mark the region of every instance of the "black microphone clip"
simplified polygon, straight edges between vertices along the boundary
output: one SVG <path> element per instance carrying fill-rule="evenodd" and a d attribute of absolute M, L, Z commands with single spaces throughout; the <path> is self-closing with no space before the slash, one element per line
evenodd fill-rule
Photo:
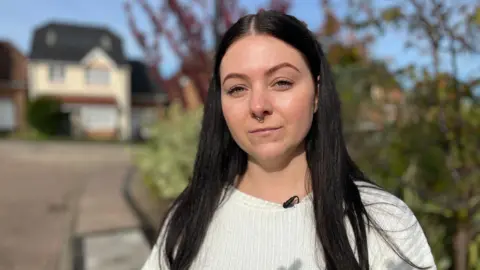
<path fill-rule="evenodd" d="M 288 208 L 292 207 L 297 203 L 299 202 L 299 197 L 295 195 L 296 196 L 293 196 L 283 203 L 283 208 Z M 297 200 L 296 202 L 294 201 Z"/>

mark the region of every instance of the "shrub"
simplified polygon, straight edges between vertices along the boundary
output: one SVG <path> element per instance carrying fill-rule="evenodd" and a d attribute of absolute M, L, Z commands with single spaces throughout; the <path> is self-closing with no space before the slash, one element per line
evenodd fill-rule
<path fill-rule="evenodd" d="M 180 194 L 186 186 L 191 175 L 193 168 L 199 138 L 199 134 L 203 110 L 201 108 L 194 110 L 184 111 L 180 104 L 174 103 L 166 110 L 166 117 L 160 120 L 151 128 L 152 136 L 146 143 L 138 149 L 135 155 L 136 164 L 146 183 L 159 197 L 169 199 L 174 198 Z"/>

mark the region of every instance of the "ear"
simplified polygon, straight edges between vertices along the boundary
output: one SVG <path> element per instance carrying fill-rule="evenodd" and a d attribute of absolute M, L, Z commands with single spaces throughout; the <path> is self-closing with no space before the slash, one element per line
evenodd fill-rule
<path fill-rule="evenodd" d="M 317 76 L 315 83 L 315 89 L 314 106 L 314 112 L 312 113 L 316 113 L 318 109 L 318 103 L 320 87 L 320 76 Z"/>

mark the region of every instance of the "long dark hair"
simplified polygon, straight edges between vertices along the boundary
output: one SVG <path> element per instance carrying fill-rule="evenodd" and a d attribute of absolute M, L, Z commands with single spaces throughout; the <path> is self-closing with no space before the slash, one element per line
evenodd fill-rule
<path fill-rule="evenodd" d="M 198 253 L 217 207 L 222 200 L 225 188 L 233 186 L 236 176 L 245 174 L 247 164 L 247 154 L 243 152 L 233 139 L 228 129 L 222 112 L 219 70 L 220 63 L 230 45 L 240 38 L 252 33 L 269 35 L 277 38 L 291 45 L 304 55 L 307 62 L 313 79 L 317 82 L 318 100 L 318 109 L 314 116 L 311 128 L 305 139 L 306 155 L 310 174 L 317 236 L 322 246 L 327 269 L 369 269 L 367 242 L 367 226 L 370 221 L 355 181 L 368 181 L 357 167 L 348 154 L 342 132 L 340 100 L 336 91 L 329 65 L 319 43 L 303 23 L 292 16 L 272 11 L 263 11 L 257 14 L 244 16 L 226 32 L 217 49 L 213 73 L 204 110 L 204 114 L 197 154 L 192 177 L 187 187 L 174 202 L 162 227 L 166 228 L 165 248 L 164 252 L 171 270 L 185 270 L 189 268 Z M 353 230 L 358 256 L 358 262 L 348 239 L 344 219 L 347 216 Z"/>

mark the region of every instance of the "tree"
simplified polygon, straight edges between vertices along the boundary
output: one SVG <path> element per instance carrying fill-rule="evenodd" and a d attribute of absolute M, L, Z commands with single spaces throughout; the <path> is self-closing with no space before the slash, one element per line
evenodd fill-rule
<path fill-rule="evenodd" d="M 185 74 L 193 83 L 203 103 L 206 99 L 212 64 L 212 48 L 206 44 L 206 35 L 211 31 L 216 39 L 234 22 L 247 11 L 240 7 L 237 0 L 216 0 L 212 1 L 202 0 L 195 0 L 189 5 L 182 4 L 180 0 L 163 0 L 159 9 L 155 8 L 146 0 L 125 1 L 125 10 L 128 17 L 129 26 L 137 42 L 144 51 L 145 58 L 148 62 L 152 76 L 159 86 L 166 91 L 170 101 L 180 100 L 184 106 L 186 101 L 183 93 L 167 86 L 172 84 L 160 74 L 159 70 L 163 57 L 160 51 L 160 41 L 164 39 L 181 62 L 181 73 Z M 139 29 L 136 25 L 132 10 L 132 3 L 138 4 L 149 20 L 153 30 L 149 34 Z M 285 12 L 289 9 L 292 0 L 271 0 L 268 8 Z M 209 7 L 213 5 L 215 12 L 210 11 Z"/>
<path fill-rule="evenodd" d="M 316 33 L 326 53 L 328 61 L 332 67 L 333 73 L 342 104 L 342 114 L 345 139 L 351 155 L 368 175 L 375 179 L 377 174 L 376 168 L 381 165 L 382 160 L 377 158 L 385 144 L 385 129 L 396 117 L 398 107 L 403 100 L 402 86 L 398 83 L 397 79 L 383 60 L 374 60 L 368 53 L 368 45 L 375 40 L 373 35 L 359 35 L 354 28 L 333 11 L 338 9 L 333 7 L 338 1 L 321 0 L 324 21 Z M 383 180 L 384 187 L 395 187 Z"/>
<path fill-rule="evenodd" d="M 450 5 L 444 1 L 430 0 L 418 0 L 396 1 L 389 6 L 382 8 L 374 6 L 371 2 L 351 0 L 352 4 L 365 15 L 347 19 L 349 24 L 362 30 L 373 29 L 381 33 L 390 29 L 407 32 L 410 39 L 405 44 L 407 48 L 418 49 L 431 60 L 431 65 L 422 68 L 412 65 L 400 71 L 404 74 L 408 74 L 408 80 L 414 85 L 409 93 L 408 100 L 402 114 L 402 122 L 389 135 L 389 145 L 385 149 L 385 164 L 384 177 L 397 180 L 403 187 L 402 196 L 422 218 L 432 219 L 435 227 L 436 236 L 430 235 L 430 240 L 441 239 L 442 243 L 434 249 L 440 268 L 450 268 L 460 270 L 468 269 L 480 264 L 478 253 L 480 242 L 480 152 L 479 98 L 475 91 L 479 87 L 480 77 L 459 79 L 465 72 L 458 63 L 459 56 L 467 54 L 471 57 L 478 57 L 480 52 L 479 40 L 480 34 L 480 4 L 463 1 Z M 439 260 L 442 255 L 446 260 Z M 446 71 L 441 69 L 447 65 Z"/>

